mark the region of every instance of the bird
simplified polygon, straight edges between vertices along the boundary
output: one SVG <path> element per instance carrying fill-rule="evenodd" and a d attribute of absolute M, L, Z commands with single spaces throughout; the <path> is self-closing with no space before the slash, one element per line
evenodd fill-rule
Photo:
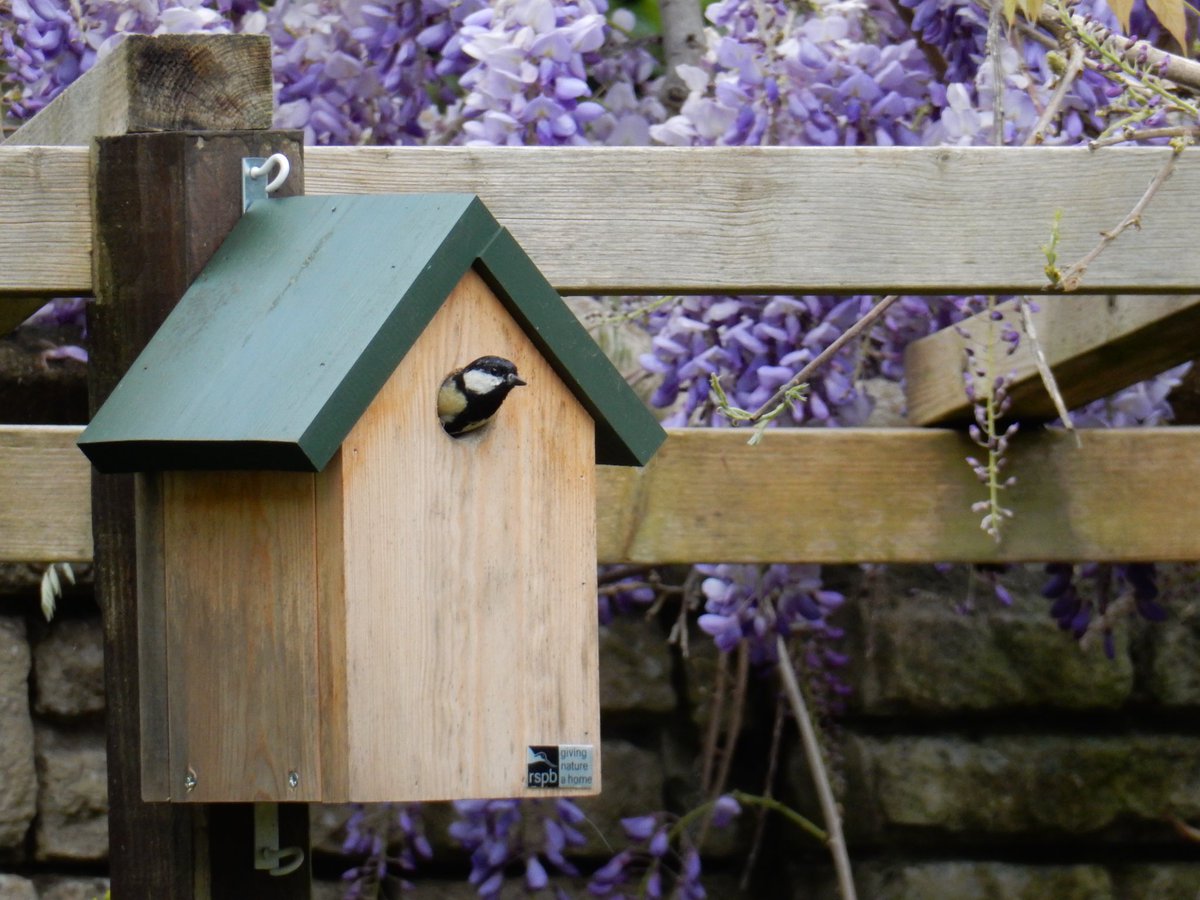
<path fill-rule="evenodd" d="M 514 363 L 500 356 L 483 356 L 450 373 L 441 384 L 438 393 L 438 416 L 446 432 L 453 437 L 458 437 L 479 429 L 490 422 L 512 389 L 528 384 L 519 377 Z"/>

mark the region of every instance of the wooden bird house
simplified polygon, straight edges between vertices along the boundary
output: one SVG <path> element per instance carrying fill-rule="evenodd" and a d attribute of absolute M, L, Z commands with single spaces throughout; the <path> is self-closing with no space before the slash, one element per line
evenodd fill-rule
<path fill-rule="evenodd" d="M 642 465 L 664 440 L 661 429 L 510 235 L 472 195 L 298 197 L 254 203 L 83 433 L 80 446 L 100 471 L 140 473 L 139 600 L 144 799 L 181 801 L 381 801 L 592 793 L 599 790 L 595 506 L 595 464 Z M 447 373 L 484 354 L 510 358 L 528 385 L 511 394 L 490 426 L 457 439 L 437 419 L 437 391 Z"/>

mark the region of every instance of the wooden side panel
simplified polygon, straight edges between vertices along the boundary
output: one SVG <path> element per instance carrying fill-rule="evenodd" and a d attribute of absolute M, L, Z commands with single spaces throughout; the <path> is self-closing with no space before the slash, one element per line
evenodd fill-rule
<path fill-rule="evenodd" d="M 135 534 L 137 561 L 136 615 L 139 692 L 139 717 L 141 733 L 141 797 L 145 802 L 171 800 L 169 722 L 167 648 L 168 623 L 166 615 L 164 524 L 162 477 L 159 472 L 134 475 L 134 496 Z"/>
<path fill-rule="evenodd" d="M 323 472 L 315 476 L 316 523 L 317 637 L 322 798 L 326 801 L 349 796 L 349 774 L 347 708 L 346 595 L 343 514 L 343 472 L 339 450 Z"/>
<path fill-rule="evenodd" d="M 589 418 L 481 280 L 473 271 L 466 275 L 344 443 L 349 728 L 350 796 L 358 801 L 523 796 L 528 745 L 599 744 L 595 583 L 595 478 L 593 426 Z M 445 374 L 485 353 L 510 357 L 529 385 L 512 394 L 489 429 L 457 440 L 445 435 L 436 417 L 436 391 Z"/>
<path fill-rule="evenodd" d="M 164 474 L 165 579 L 170 717 L 170 786 L 173 800 L 202 802 L 316 799 L 320 798 L 314 507 L 314 478 L 310 474 L 263 472 L 176 472 Z M 187 772 L 195 774 L 195 789 L 186 790 Z M 299 779 L 294 789 L 288 783 L 292 772 Z"/>

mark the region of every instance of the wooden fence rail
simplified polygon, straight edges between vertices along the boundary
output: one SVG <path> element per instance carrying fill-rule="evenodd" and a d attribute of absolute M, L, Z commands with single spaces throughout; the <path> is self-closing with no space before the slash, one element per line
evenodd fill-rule
<path fill-rule="evenodd" d="M 1186 501 L 1200 484 L 1199 428 L 1093 431 L 1085 432 L 1081 449 L 1063 432 L 1025 433 L 1014 439 L 1011 470 L 1020 481 L 1004 500 L 1018 516 L 999 546 L 981 532 L 970 504 L 984 493 L 963 459 L 972 449 L 965 437 L 947 429 L 895 429 L 793 429 L 769 433 L 759 447 L 747 447 L 743 430 L 675 430 L 646 470 L 601 467 L 598 502 L 598 554 L 601 562 L 825 562 L 1033 561 L 1058 559 L 1183 561 L 1200 559 L 1200 505 Z M 5 426 L 0 435 L 0 561 L 87 561 L 91 555 L 89 465 L 74 445 L 79 427 Z"/>
<path fill-rule="evenodd" d="M 563 293 L 1037 293 L 1045 286 L 1043 245 L 1049 240 L 1055 214 L 1061 211 L 1059 258 L 1064 265 L 1083 255 L 1132 208 L 1171 151 L 1163 148 L 1114 148 L 1096 152 L 1075 148 L 313 148 L 304 154 L 308 194 L 461 191 L 478 193 Z M 87 147 L 0 147 L 0 295 L 86 294 L 91 292 Z M 1083 285 L 1094 293 L 1200 293 L 1200 256 L 1193 248 L 1196 196 L 1200 195 L 1200 154 L 1184 153 L 1173 176 L 1148 209 L 1140 230 L 1127 231 L 1090 267 Z"/>

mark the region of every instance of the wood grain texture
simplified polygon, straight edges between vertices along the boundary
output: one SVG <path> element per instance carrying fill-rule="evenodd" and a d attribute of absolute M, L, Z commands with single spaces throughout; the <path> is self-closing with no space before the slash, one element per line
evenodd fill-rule
<path fill-rule="evenodd" d="M 92 243 L 92 218 L 88 185 L 89 165 L 87 148 L 13 148 L 0 145 L 0 304 L 8 304 L 7 295 L 19 302 L 31 295 L 86 295 L 92 293 L 91 247 Z"/>
<path fill-rule="evenodd" d="M 1077 148 L 317 148 L 308 151 L 308 193 L 468 191 L 477 193 L 517 239 L 558 290 L 565 293 L 1016 293 L 1038 292 L 1045 286 L 1043 245 L 1048 242 L 1056 212 L 1062 211 L 1059 263 L 1068 264 L 1085 253 L 1133 207 L 1171 150 L 1151 148 L 1094 153 Z M 1200 190 L 1200 156 L 1182 155 L 1173 176 L 1146 211 L 1141 230 L 1126 232 L 1090 267 L 1083 288 L 1094 291 L 1175 292 L 1200 290 L 1200 259 L 1189 242 L 1197 221 L 1193 199 Z"/>
<path fill-rule="evenodd" d="M 349 798 L 349 739 L 347 685 L 347 597 L 346 593 L 342 456 L 339 452 L 315 479 L 317 582 L 317 660 L 320 718 L 320 755 L 322 795 L 326 798 Z"/>
<path fill-rule="evenodd" d="M 1071 148 L 481 148 L 309 148 L 309 193 L 478 192 L 561 293 L 885 293 L 1037 293 L 1045 286 L 1043 251 L 1056 211 L 1063 210 L 1059 259 L 1067 264 L 1085 253 L 1133 207 L 1168 151 L 1151 148 L 1111 148 L 1097 153 Z M 87 171 L 80 149 L 0 148 L 0 293 L 88 293 Z M 1182 155 L 1173 176 L 1149 207 L 1141 230 L 1124 233 L 1090 268 L 1083 288 L 1095 292 L 1200 293 L 1200 258 L 1186 242 L 1196 225 L 1192 198 L 1200 186 L 1200 156 Z M 43 185 L 53 185 L 54 199 L 43 197 Z"/>
<path fill-rule="evenodd" d="M 983 534 L 969 505 L 984 495 L 964 459 L 974 448 L 961 433 L 929 429 L 798 429 L 770 432 L 758 448 L 745 445 L 745 431 L 672 431 L 664 447 L 644 471 L 603 469 L 598 502 L 599 559 L 609 562 L 727 561 L 882 562 L 1106 560 L 1189 561 L 1200 551 L 1200 508 L 1180 501 L 1200 487 L 1200 460 L 1194 450 L 1200 429 L 1085 431 L 1081 450 L 1071 436 L 1058 432 L 1022 433 L 1013 440 L 1011 471 L 1020 480 L 1003 500 L 1017 514 L 1006 538 L 998 546 Z"/>
<path fill-rule="evenodd" d="M 319 730 L 314 476 L 302 473 L 256 472 L 170 472 L 163 475 L 163 526 L 170 733 L 170 780 L 172 800 L 193 802 L 320 799 Z M 183 781 L 188 770 L 196 774 L 196 788 L 187 792 Z M 287 782 L 292 771 L 300 778 L 295 790 Z"/>
<path fill-rule="evenodd" d="M 1200 296 L 1168 297 L 1069 295 L 1042 301 L 1032 315 L 1038 337 L 1069 410 L 1104 397 L 1200 355 Z M 980 354 L 987 343 L 989 319 L 982 313 L 961 324 L 967 335 L 952 327 L 910 344 L 905 352 L 905 391 L 908 419 L 913 425 L 958 424 L 969 421 L 973 413 L 964 393 L 962 374 L 965 348 L 972 345 Z M 1024 421 L 1050 420 L 1059 417 L 1038 373 L 1031 341 L 1023 337 L 1016 353 L 999 358 L 1000 374 L 1013 373 L 1011 417 Z M 1008 323 L 1020 329 L 1020 315 L 1013 300 L 999 306 Z"/>
<path fill-rule="evenodd" d="M 289 145 L 299 163 L 299 143 L 293 134 L 248 131 L 229 134 L 145 134 L 102 138 L 94 145 L 93 240 L 97 302 L 89 305 L 89 405 L 94 414 L 240 214 L 240 158 Z M 204 830 L 197 828 L 190 810 L 141 800 L 141 695 L 166 690 L 154 671 L 142 671 L 138 640 L 145 637 L 137 605 L 136 509 L 133 477 L 96 475 L 92 482 L 96 594 L 104 614 L 108 755 L 110 870 L 113 892 L 117 896 L 209 898 L 210 882 L 203 846 Z M 211 863 L 252 879 L 250 861 L 240 855 Z M 286 191 L 303 190 L 303 166 L 295 164 Z M 308 896 L 308 882 L 296 886 L 294 896 Z M 52 152 L 33 147 L 23 153 Z"/>
<path fill-rule="evenodd" d="M 595 601 L 594 435 L 591 419 L 479 277 L 470 271 L 453 292 L 342 446 L 341 461 L 344 484 L 350 797 L 359 800 L 507 797 L 535 794 L 524 787 L 527 746 L 543 744 L 600 744 Z M 487 353 L 511 358 L 528 384 L 510 396 L 489 428 L 458 439 L 447 437 L 436 417 L 436 393 L 443 378 L 453 369 Z"/>
<path fill-rule="evenodd" d="M 1200 427 L 1084 431 L 1082 450 L 1062 432 L 1030 431 L 1015 437 L 1013 471 L 1022 481 L 1008 499 L 1018 515 L 1007 540 L 997 547 L 981 533 L 968 506 L 981 495 L 962 457 L 972 452 L 961 434 L 946 429 L 798 429 L 771 431 L 759 448 L 745 447 L 745 431 L 675 430 L 646 471 L 598 466 L 597 546 L 600 562 L 880 562 L 1120 560 L 1190 561 L 1200 558 L 1200 510 L 1185 501 L 1200 486 Z M 88 464 L 70 445 L 78 431 L 62 428 L 53 439 L 63 452 L 47 456 L 40 445 L 10 456 L 0 484 L 15 504 L 39 503 L 37 490 L 7 476 L 52 458 L 47 474 L 66 485 L 58 529 L 80 537 L 87 534 L 88 498 L 80 483 Z M 8 539 L 27 546 L 38 540 L 20 520 L 14 522 Z"/>
<path fill-rule="evenodd" d="M 87 145 L 96 137 L 155 131 L 270 129 L 273 109 L 269 38 L 263 35 L 203 34 L 166 34 L 153 36 L 131 34 L 110 54 L 98 62 L 6 140 L 5 145 Z"/>
<path fill-rule="evenodd" d="M 140 692 L 139 719 L 141 744 L 140 765 L 140 791 L 142 800 L 150 803 L 171 800 L 168 643 L 164 636 L 168 635 L 164 526 L 163 486 L 161 473 L 139 473 L 134 476 L 134 531 L 138 564 L 136 578 L 138 674 L 144 689 Z"/>
<path fill-rule="evenodd" d="M 0 426 L 0 562 L 84 562 L 92 557 L 92 539 L 89 511 L 90 469 L 79 465 L 81 455 L 72 443 L 79 430 L 72 426 Z"/>

